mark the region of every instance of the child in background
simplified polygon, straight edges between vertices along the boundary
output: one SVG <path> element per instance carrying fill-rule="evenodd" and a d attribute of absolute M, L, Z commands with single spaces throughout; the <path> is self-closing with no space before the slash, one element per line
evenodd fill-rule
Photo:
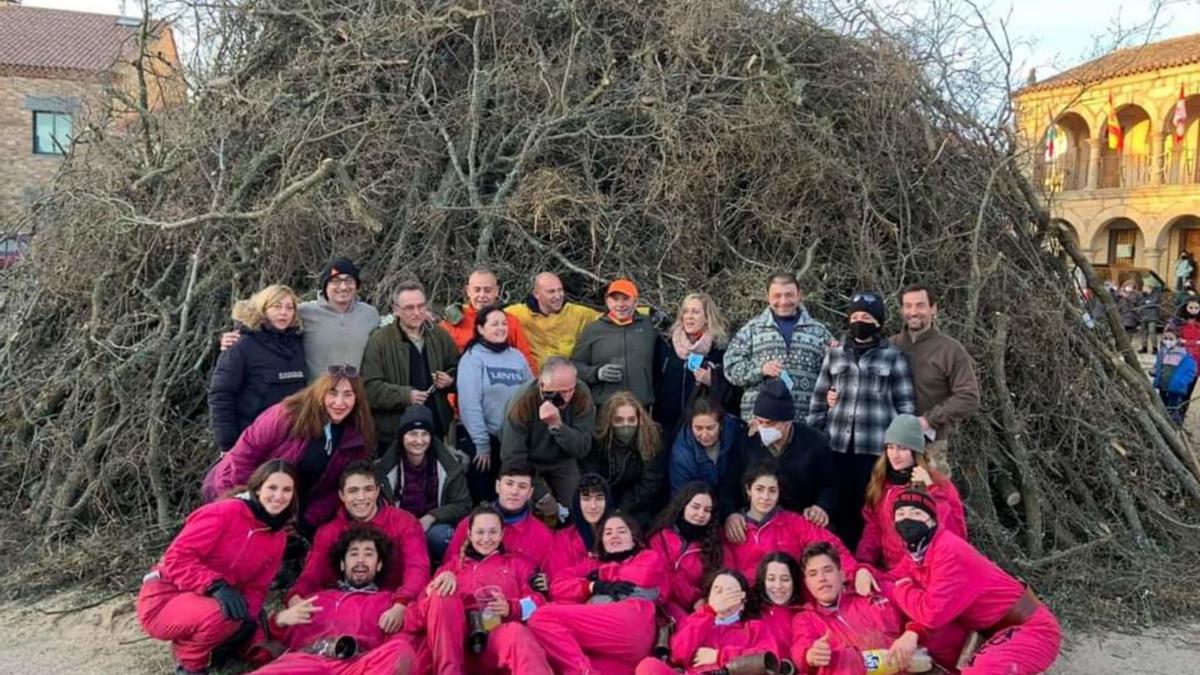
<path fill-rule="evenodd" d="M 1172 420 L 1177 424 L 1182 425 L 1185 410 L 1184 406 L 1197 375 L 1196 361 L 1179 342 L 1177 333 L 1171 328 L 1164 330 L 1152 375 L 1153 385 L 1158 392 Z"/>

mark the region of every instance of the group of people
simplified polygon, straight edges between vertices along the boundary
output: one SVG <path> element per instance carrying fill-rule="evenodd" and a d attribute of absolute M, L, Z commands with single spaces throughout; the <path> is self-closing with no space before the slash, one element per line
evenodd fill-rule
<path fill-rule="evenodd" d="M 526 301 L 502 308 L 497 276 L 484 268 L 470 271 L 461 302 L 434 316 L 421 283 L 407 280 L 394 288 L 390 321 L 360 299 L 361 276 L 353 261 L 335 258 L 320 273 L 317 300 L 302 302 L 287 286 L 270 286 L 234 306 L 235 330 L 225 334 L 209 392 L 213 431 L 221 453 L 200 486 L 203 500 L 143 582 L 137 613 L 148 635 L 171 642 L 178 673 L 200 673 L 236 657 L 268 673 L 653 673 L 770 672 L 783 660 L 812 673 L 870 673 L 873 664 L 914 672 L 1031 673 L 1046 670 L 1058 654 L 1059 625 L 1036 596 L 967 543 L 966 518 L 948 469 L 949 436 L 980 407 L 978 385 L 969 354 L 935 326 L 936 298 L 924 285 L 905 288 L 898 297 L 905 328 L 886 338 L 887 301 L 875 292 L 855 293 L 847 307 L 845 334 L 836 336 L 806 311 L 797 278 L 782 272 L 766 280 L 766 309 L 732 334 L 712 298 L 701 292 L 685 296 L 666 335 L 660 335 L 630 279 L 617 279 L 606 290 L 604 312 L 567 301 L 558 276 L 539 274 Z M 283 590 L 281 609 L 266 613 L 271 588 Z"/>

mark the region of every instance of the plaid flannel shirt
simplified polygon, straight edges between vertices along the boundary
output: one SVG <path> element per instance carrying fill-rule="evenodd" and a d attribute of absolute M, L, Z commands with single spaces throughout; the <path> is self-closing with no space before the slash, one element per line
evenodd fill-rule
<path fill-rule="evenodd" d="M 894 416 L 904 413 L 916 414 L 915 390 L 907 357 L 885 339 L 879 345 L 863 353 L 856 359 L 853 352 L 845 343 L 829 350 L 823 364 L 809 405 L 808 424 L 829 434 L 831 451 L 847 453 L 852 435 L 856 454 L 880 455 L 883 451 L 883 437 Z M 839 399 L 831 410 L 827 405 L 826 397 L 830 389 L 836 390 Z"/>

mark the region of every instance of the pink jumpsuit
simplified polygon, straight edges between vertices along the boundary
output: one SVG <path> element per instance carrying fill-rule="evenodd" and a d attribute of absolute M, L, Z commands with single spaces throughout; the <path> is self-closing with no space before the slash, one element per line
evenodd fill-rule
<path fill-rule="evenodd" d="M 655 533 L 649 540 L 650 547 L 660 553 L 666 562 L 670 579 L 670 590 L 666 599 L 665 609 L 671 618 L 680 623 L 695 611 L 695 605 L 703 596 L 701 585 L 705 573 L 716 570 L 705 570 L 701 542 L 687 542 L 673 529 L 665 529 Z"/>
<path fill-rule="evenodd" d="M 862 651 L 888 648 L 903 631 L 903 618 L 893 603 L 883 596 L 862 597 L 852 592 L 842 591 L 837 606 L 828 608 L 812 603 L 795 616 L 793 623 L 793 641 L 790 652 L 792 660 L 798 665 L 807 666 L 806 656 L 809 647 L 828 632 L 832 656 L 831 664 L 815 669 L 809 667 L 809 672 L 818 675 L 863 675 L 866 671 Z"/>
<path fill-rule="evenodd" d="M 894 525 L 894 504 L 898 496 L 911 486 L 887 484 L 879 502 L 873 507 L 865 504 L 862 511 L 864 530 L 855 553 L 858 561 L 875 569 L 883 574 L 899 565 L 908 555 L 905 544 L 896 531 Z M 963 539 L 967 538 L 965 515 L 963 504 L 958 492 L 952 482 L 939 475 L 934 475 L 935 483 L 927 490 L 937 503 L 937 520 L 940 528 L 949 530 Z"/>
<path fill-rule="evenodd" d="M 793 635 L 793 618 L 802 609 L 798 606 L 782 606 L 763 601 L 760 607 L 760 619 L 766 626 L 776 641 L 776 653 L 782 656 L 790 654 Z M 802 583 L 801 579 L 796 583 Z"/>
<path fill-rule="evenodd" d="M 744 655 L 772 652 L 779 656 L 776 648 L 776 641 L 769 628 L 759 620 L 741 620 L 729 625 L 716 625 L 716 616 L 711 607 L 706 604 L 682 621 L 671 639 L 671 663 L 682 668 L 690 675 L 702 674 L 724 666 L 732 660 Z M 677 672 L 671 665 L 653 657 L 646 657 L 638 665 L 634 675 L 670 675 Z M 691 665 L 697 651 L 704 646 L 717 650 L 716 664 L 695 667 Z"/>
<path fill-rule="evenodd" d="M 245 500 L 229 497 L 200 507 L 189 515 L 181 531 L 168 547 L 160 561 L 145 578 L 137 602 L 138 618 L 146 633 L 156 639 L 171 641 L 175 662 L 189 670 L 199 671 L 208 668 L 212 651 L 236 633 L 243 622 L 226 619 L 216 600 L 204 593 L 217 581 L 223 581 L 243 595 L 252 621 L 260 612 L 269 584 L 281 564 L 287 534 L 282 531 L 272 531 L 256 518 Z"/>
<path fill-rule="evenodd" d="M 253 672 L 258 675 L 403 675 L 415 672 L 416 653 L 403 634 L 387 635 L 379 627 L 379 617 L 394 605 L 391 591 L 326 589 L 317 593 L 315 604 L 322 610 L 313 615 L 311 623 L 287 627 L 278 626 L 273 615 L 269 626 L 271 635 L 290 650 L 275 661 Z M 324 637 L 352 636 L 358 643 L 358 654 L 352 658 L 343 660 L 306 653 L 302 651 Z"/>
<path fill-rule="evenodd" d="M 992 630 L 1026 592 L 1024 586 L 956 535 L 938 528 L 921 561 L 908 557 L 893 571 L 894 583 L 884 581 L 884 590 L 911 620 L 907 627 L 919 634 L 937 663 L 955 663 L 966 631 L 993 633 L 962 671 L 966 675 L 1022 675 L 1045 672 L 1056 660 L 1061 643 L 1061 630 L 1055 617 L 1045 605 L 1039 605 L 1023 622 Z"/>
<path fill-rule="evenodd" d="M 423 591 L 430 578 L 430 562 L 423 528 L 415 517 L 403 510 L 391 505 L 383 504 L 372 519 L 367 523 L 384 534 L 392 544 L 392 553 L 387 563 L 384 578 L 379 581 L 380 588 L 394 591 L 394 601 L 406 604 L 416 599 Z M 301 574 L 286 596 L 285 600 L 297 595 L 306 597 L 335 583 L 334 570 L 328 562 L 329 555 L 340 536 L 354 524 L 346 510 L 342 507 L 333 520 L 318 529 Z"/>
<path fill-rule="evenodd" d="M 596 560 L 588 560 L 576 566 L 570 573 L 560 575 L 551 582 L 552 603 L 538 610 L 529 622 L 530 629 L 544 649 L 549 661 L 559 675 L 628 675 L 644 657 L 649 655 L 656 636 L 656 603 L 636 596 L 604 604 L 585 604 L 591 596 L 587 575 L 594 570 L 601 581 L 626 581 L 662 599 L 670 592 L 664 560 L 654 549 L 644 549 L 624 561 L 602 563 Z"/>
<path fill-rule="evenodd" d="M 545 653 L 523 621 L 528 618 L 528 611 L 542 606 L 544 599 L 530 588 L 528 579 L 534 574 L 533 566 L 523 557 L 496 551 L 480 560 L 469 554 L 461 553 L 445 562 L 434 576 L 446 571 L 454 573 L 457 580 L 456 593 L 446 596 L 425 594 L 407 609 L 404 632 L 416 638 L 424 638 L 418 653 L 420 672 L 432 672 L 443 675 L 511 673 L 515 675 L 552 675 Z M 467 612 L 479 608 L 473 593 L 482 586 L 498 586 L 509 603 L 509 613 L 498 627 L 488 633 L 485 648 L 480 655 L 467 655 Z"/>
<path fill-rule="evenodd" d="M 509 553 L 523 556 L 533 564 L 536 571 L 543 572 L 555 543 L 554 533 L 527 508 L 524 515 L 514 522 L 505 522 L 503 526 L 503 540 L 505 550 Z M 455 529 L 446 552 L 446 558 L 460 556 L 467 539 L 470 519 L 464 518 Z"/>
<path fill-rule="evenodd" d="M 760 523 L 745 517 L 746 530 L 745 541 L 739 544 L 725 541 L 726 562 L 746 576 L 751 585 L 755 583 L 756 569 L 760 560 L 767 554 L 778 551 L 787 553 L 797 560 L 808 545 L 820 541 L 831 543 L 838 552 L 841 560 L 843 573 L 852 579 L 858 565 L 841 540 L 831 531 L 813 524 L 799 514 L 781 509 L 777 509 Z M 802 583 L 801 579 L 794 583 Z"/>

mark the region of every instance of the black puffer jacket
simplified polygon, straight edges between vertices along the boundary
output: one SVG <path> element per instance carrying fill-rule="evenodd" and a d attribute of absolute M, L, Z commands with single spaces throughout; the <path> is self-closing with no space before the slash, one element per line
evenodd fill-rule
<path fill-rule="evenodd" d="M 305 357 L 302 338 L 298 330 L 291 328 L 281 332 L 267 325 L 256 331 L 244 331 L 236 344 L 221 354 L 214 369 L 208 390 L 208 400 L 215 439 L 220 449 L 226 451 L 233 447 L 241 433 L 262 411 L 305 387 Z"/>
<path fill-rule="evenodd" d="M 726 412 L 739 414 L 741 390 L 729 383 L 724 374 L 724 352 L 722 348 L 714 347 L 703 358 L 703 365 L 711 370 L 711 386 L 698 385 L 693 372 L 688 369 L 686 360 L 678 356 L 668 338 L 659 338 L 662 342 L 657 353 L 659 360 L 655 368 L 656 395 L 652 415 L 662 428 L 664 439 L 674 439 L 683 423 L 687 420 L 697 389 L 713 403 L 718 405 Z"/>

